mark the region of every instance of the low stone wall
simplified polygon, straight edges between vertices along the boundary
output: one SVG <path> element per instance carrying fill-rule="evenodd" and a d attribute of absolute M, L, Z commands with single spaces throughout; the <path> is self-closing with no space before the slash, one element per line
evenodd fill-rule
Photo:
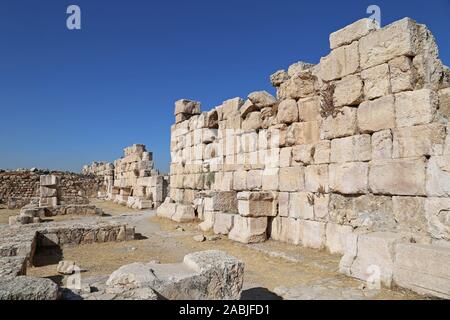
<path fill-rule="evenodd" d="M 28 204 L 40 196 L 40 175 L 53 175 L 59 177 L 58 196 L 60 204 L 88 204 L 88 197 L 96 197 L 102 182 L 98 177 L 92 176 L 87 176 L 74 173 L 64 172 L 50 172 L 37 170 L 35 171 L 8 171 L 0 172 L 0 203 L 4 203 L 11 209 L 16 209 L 21 208 Z"/>
<path fill-rule="evenodd" d="M 450 114 L 450 94 L 449 69 L 439 60 L 437 47 L 428 28 L 406 18 L 380 29 L 370 19 L 364 19 L 330 35 L 331 52 L 316 65 L 297 63 L 270 76 L 277 93 L 277 98 L 264 91 L 251 93 L 246 100 L 234 98 L 207 112 L 201 112 L 199 101 L 179 100 L 175 105 L 175 123 L 172 127 L 171 144 L 170 195 L 158 211 L 159 215 L 180 222 L 203 220 L 200 228 L 228 235 L 230 239 L 246 243 L 260 242 L 269 238 L 344 255 L 341 271 L 367 281 L 373 274 L 372 265 L 380 269 L 381 283 L 390 286 L 396 278 L 394 270 L 405 270 L 418 261 L 405 256 L 399 242 L 408 245 L 423 256 L 435 257 L 434 250 L 449 252 L 450 248 L 450 135 L 448 125 Z M 450 261 L 445 253 L 438 261 L 446 266 L 446 270 L 434 269 L 432 274 L 403 274 L 397 284 L 416 289 L 420 284 L 407 285 L 405 279 L 421 278 L 428 294 L 448 296 L 450 285 L 442 286 L 450 277 Z M 394 261 L 400 266 L 410 266 L 395 268 Z"/>

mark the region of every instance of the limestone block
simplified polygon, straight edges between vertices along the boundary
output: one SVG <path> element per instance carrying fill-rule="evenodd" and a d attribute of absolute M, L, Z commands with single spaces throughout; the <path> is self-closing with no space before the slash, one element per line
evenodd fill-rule
<path fill-rule="evenodd" d="M 178 206 L 174 203 L 167 202 L 171 200 L 170 199 L 166 199 L 166 201 L 158 207 L 157 212 L 157 216 L 159 217 L 171 219 L 175 214 L 177 210 L 176 206 Z"/>
<path fill-rule="evenodd" d="M 284 82 L 288 80 L 289 80 L 289 76 L 287 72 L 284 70 L 280 70 L 270 76 L 270 78 L 271 82 L 274 87 L 278 87 Z"/>
<path fill-rule="evenodd" d="M 320 121 L 312 121 L 310 122 L 293 123 L 288 129 L 286 135 L 286 142 L 289 146 L 305 144 L 310 144 L 318 142 L 320 139 Z"/>
<path fill-rule="evenodd" d="M 315 91 L 316 82 L 316 78 L 312 75 L 310 71 L 305 72 L 294 76 L 280 85 L 277 90 L 277 95 L 278 99 L 282 100 L 287 99 L 298 99 L 308 97 L 314 95 Z"/>
<path fill-rule="evenodd" d="M 450 249 L 448 248 L 430 245 L 410 244 L 398 244 L 395 249 L 396 253 L 394 267 L 394 280 L 395 284 L 401 287 L 406 288 L 423 295 L 429 295 L 438 297 L 444 299 L 450 299 L 450 267 Z"/>
<path fill-rule="evenodd" d="M 56 197 L 57 195 L 57 189 L 55 188 L 50 188 L 42 186 L 40 188 L 40 197 L 46 198 L 47 197 Z"/>
<path fill-rule="evenodd" d="M 272 194 L 267 192 L 243 192 L 238 195 L 238 210 L 240 215 L 246 217 L 268 217 L 273 216 L 277 214 L 277 212 L 273 212 L 273 206 L 274 198 Z"/>
<path fill-rule="evenodd" d="M 315 154 L 315 146 L 312 144 L 304 144 L 302 145 L 294 146 L 292 149 L 292 159 L 296 164 L 307 165 L 314 163 L 313 158 Z"/>
<path fill-rule="evenodd" d="M 329 167 L 329 175 L 330 189 L 332 192 L 336 192 L 344 194 L 363 194 L 368 192 L 368 176 L 369 168 L 368 163 L 358 162 L 348 162 L 350 163 L 336 164 L 331 164 Z"/>
<path fill-rule="evenodd" d="M 425 202 L 425 212 L 426 218 L 428 222 L 428 231 L 433 239 L 450 241 L 450 198 L 427 198 Z"/>
<path fill-rule="evenodd" d="M 392 93 L 397 93 L 399 92 L 413 90 L 416 82 L 417 75 L 412 63 L 412 58 L 404 56 L 400 56 L 389 61 L 389 65 L 391 86 Z"/>
<path fill-rule="evenodd" d="M 425 124 L 427 124 L 433 121 L 438 105 L 438 99 L 436 93 L 428 89 L 407 92 L 402 92 L 395 95 L 395 105 L 396 121 L 397 127 L 404 127 Z"/>
<path fill-rule="evenodd" d="M 359 135 L 339 139 L 335 139 L 331 141 L 331 162 L 348 162 L 367 161 L 371 160 L 371 136 L 367 134 L 363 135 Z"/>
<path fill-rule="evenodd" d="M 415 21 L 407 18 L 395 22 L 379 30 L 373 32 L 363 37 L 359 41 L 359 49 L 361 65 L 362 70 L 387 62 L 392 59 L 399 56 L 414 56 L 417 52 L 417 44 L 416 42 L 417 30 Z"/>
<path fill-rule="evenodd" d="M 379 276 L 380 283 L 388 287 L 392 285 L 395 254 L 395 245 L 405 240 L 401 234 L 389 232 L 375 232 L 370 234 L 359 235 L 357 243 L 357 253 L 350 268 L 350 273 L 347 275 L 366 281 L 374 276 Z"/>
<path fill-rule="evenodd" d="M 266 169 L 263 171 L 262 182 L 262 189 L 268 191 L 278 191 L 279 189 L 279 175 L 280 169 L 276 168 L 268 168 L 270 169 Z"/>
<path fill-rule="evenodd" d="M 380 28 L 379 24 L 373 19 L 368 18 L 364 18 L 353 23 L 335 32 L 330 35 L 330 48 L 334 49 L 343 45 L 349 44 L 356 40 L 357 40 L 371 32 Z"/>
<path fill-rule="evenodd" d="M 446 88 L 439 91 L 439 113 L 440 113 L 446 117 L 448 119 L 450 119 L 450 88 Z"/>
<path fill-rule="evenodd" d="M 314 145 L 314 149 L 313 156 L 314 164 L 326 164 L 330 163 L 331 151 L 331 142 L 327 140 L 324 140 Z"/>
<path fill-rule="evenodd" d="M 267 239 L 268 217 L 252 218 L 244 217 L 236 215 L 234 218 L 234 223 L 233 227 L 228 236 L 230 240 L 237 241 L 243 243 L 254 243 L 263 242 Z"/>
<path fill-rule="evenodd" d="M 175 123 L 177 124 L 187 121 L 192 116 L 187 114 L 182 113 L 175 115 Z"/>
<path fill-rule="evenodd" d="M 300 122 L 307 122 L 320 120 L 320 97 L 318 96 L 315 96 L 311 97 L 300 99 L 298 101 L 299 118 Z"/>
<path fill-rule="evenodd" d="M 410 231 L 414 232 L 416 234 L 423 234 L 427 232 L 428 228 L 428 224 L 427 219 L 425 213 L 425 198 L 421 197 L 393 197 L 393 212 L 395 219 L 398 223 L 398 225 L 401 230 Z"/>
<path fill-rule="evenodd" d="M 237 193 L 233 191 L 227 191 L 225 192 L 217 192 L 211 197 L 212 205 L 212 211 L 217 211 L 229 213 L 238 213 Z"/>
<path fill-rule="evenodd" d="M 172 220 L 173 220 L 180 223 L 191 222 L 195 220 L 196 218 L 195 211 L 192 205 L 178 204 L 176 207 L 176 211 L 174 215 L 172 216 Z"/>
<path fill-rule="evenodd" d="M 242 191 L 247 189 L 247 171 L 239 170 L 234 172 L 233 185 L 233 190 L 238 191 Z"/>
<path fill-rule="evenodd" d="M 381 194 L 413 196 L 423 196 L 426 194 L 425 189 L 425 174 L 426 164 L 423 158 L 417 159 L 391 160 L 378 160 L 370 162 L 369 181 L 370 190 L 375 194 Z"/>
<path fill-rule="evenodd" d="M 245 133 L 240 136 L 240 143 L 239 143 L 241 147 L 243 152 L 246 153 L 258 151 L 258 134 L 255 132 L 251 132 L 249 133 Z"/>
<path fill-rule="evenodd" d="M 214 227 L 216 215 L 213 211 L 204 211 L 204 221 L 201 223 L 200 223 L 198 227 L 200 231 L 207 232 L 213 229 Z"/>
<path fill-rule="evenodd" d="M 350 226 L 341 225 L 333 223 L 328 223 L 326 226 L 326 246 L 331 254 L 345 254 L 346 248 L 346 244 L 349 234 L 353 234 L 353 228 Z"/>
<path fill-rule="evenodd" d="M 314 220 L 319 221 L 328 221 L 329 219 L 329 213 L 330 195 L 328 194 L 319 193 L 314 195 Z"/>
<path fill-rule="evenodd" d="M 277 119 L 279 123 L 292 124 L 290 123 L 298 122 L 299 118 L 299 111 L 298 106 L 296 100 L 292 99 L 288 99 L 280 102 L 278 109 Z"/>
<path fill-rule="evenodd" d="M 220 191 L 224 192 L 229 191 L 231 191 L 233 187 L 233 172 L 224 172 L 221 179 Z"/>
<path fill-rule="evenodd" d="M 42 207 L 56 207 L 58 204 L 58 198 L 56 197 L 47 197 L 43 198 L 42 196 L 39 201 L 39 206 Z"/>
<path fill-rule="evenodd" d="M 426 186 L 428 196 L 446 197 L 450 196 L 450 156 L 441 156 L 439 157 L 431 157 L 428 163 L 427 169 Z"/>
<path fill-rule="evenodd" d="M 294 148 L 288 147 L 284 148 L 281 148 L 280 151 L 280 166 L 281 168 L 286 167 L 290 167 L 292 164 L 293 166 L 292 153 L 292 149 Z"/>
<path fill-rule="evenodd" d="M 318 249 L 322 249 L 325 247 L 326 235 L 326 224 L 321 222 L 312 221 L 304 220 L 300 220 L 300 236 L 303 246 L 309 248 Z"/>
<path fill-rule="evenodd" d="M 304 192 L 297 192 L 293 193 L 290 193 L 289 198 L 289 218 L 298 218 L 311 220 L 314 219 L 314 205 L 313 198 L 314 200 L 314 195 Z"/>
<path fill-rule="evenodd" d="M 263 170 L 249 170 L 247 176 L 247 186 L 248 190 L 260 190 L 262 187 L 262 180 Z"/>
<path fill-rule="evenodd" d="M 363 83 L 360 76 L 354 75 L 350 75 L 335 83 L 335 87 L 334 96 L 334 106 L 338 107 L 345 106 L 358 105 L 362 102 L 363 98 Z"/>
<path fill-rule="evenodd" d="M 58 177 L 53 175 L 41 175 L 40 178 L 40 186 L 49 187 L 55 187 L 58 183 Z"/>
<path fill-rule="evenodd" d="M 214 232 L 215 234 L 228 235 L 231 230 L 233 227 L 233 223 L 235 215 L 231 214 L 223 213 L 216 213 L 215 215 L 214 228 Z"/>
<path fill-rule="evenodd" d="M 321 59 L 320 64 L 319 76 L 322 80 L 326 81 L 330 81 L 342 78 L 348 75 L 355 73 L 359 68 L 359 60 L 360 60 L 358 48 L 358 42 L 356 41 L 351 44 L 334 49 L 329 55 Z"/>
<path fill-rule="evenodd" d="M 303 191 L 305 187 L 305 172 L 304 167 L 298 166 L 296 167 L 288 167 L 280 168 L 279 173 L 279 190 L 284 192 L 288 192 Z"/>
<path fill-rule="evenodd" d="M 248 99 L 247 99 L 240 109 L 240 111 L 242 119 L 245 119 L 249 113 L 257 111 L 259 111 L 259 108 Z"/>
<path fill-rule="evenodd" d="M 306 167 L 305 174 L 305 190 L 311 192 L 318 192 L 325 193 L 329 191 L 329 181 L 328 164 L 322 165 L 311 165 Z"/>
<path fill-rule="evenodd" d="M 240 113 L 239 111 L 244 102 L 241 98 L 237 97 L 237 98 L 230 99 L 223 102 L 222 107 L 217 109 L 219 121 L 224 120 L 226 120 L 236 116 L 236 114 L 239 114 L 239 119 L 240 117 Z"/>
<path fill-rule="evenodd" d="M 446 136 L 446 129 L 444 125 L 437 123 L 433 123 L 431 124 L 423 125 L 419 126 L 398 128 L 393 130 L 393 158 L 405 158 L 425 156 L 442 155 Z"/>
<path fill-rule="evenodd" d="M 289 218 L 283 217 L 277 217 L 272 220 L 271 229 L 271 238 L 276 241 L 280 241 L 296 245 L 300 245 L 301 243 L 300 224 L 300 220 L 296 219 Z"/>
<path fill-rule="evenodd" d="M 390 95 L 385 97 L 380 98 L 373 101 L 368 101 L 364 102 L 359 106 L 357 114 L 358 122 L 358 127 L 360 132 L 369 133 L 392 128 L 396 127 L 395 113 L 394 100 L 394 96 Z"/>
<path fill-rule="evenodd" d="M 242 121 L 242 128 L 243 132 L 248 132 L 255 131 L 261 128 L 262 128 L 262 121 L 261 112 L 253 112 L 248 114 L 246 118 Z"/>
<path fill-rule="evenodd" d="M 279 216 L 284 217 L 288 217 L 289 215 L 289 201 L 290 193 L 286 192 L 280 192 L 278 195 L 278 212 Z"/>
<path fill-rule="evenodd" d="M 288 75 L 289 77 L 293 77 L 304 74 L 306 72 L 310 70 L 313 66 L 314 68 L 314 64 L 307 63 L 303 61 L 299 61 L 289 66 L 288 71 Z"/>
<path fill-rule="evenodd" d="M 364 94 L 366 99 L 373 99 L 385 96 L 391 93 L 390 75 L 389 70 L 389 65 L 386 63 L 362 71 L 361 76 L 364 82 Z"/>
<path fill-rule="evenodd" d="M 356 122 L 357 114 L 357 108 L 344 107 L 339 114 L 335 117 L 330 116 L 323 120 L 321 127 L 320 139 L 324 140 L 338 138 L 349 136 L 356 134 L 357 126 Z"/>
<path fill-rule="evenodd" d="M 391 130 L 385 130 L 374 133 L 372 136 L 372 160 L 392 159 L 393 150 L 393 139 L 392 135 Z"/>
<path fill-rule="evenodd" d="M 265 91 L 257 91 L 259 92 L 254 92 L 249 94 L 248 99 L 260 110 L 267 107 L 271 107 L 277 103 L 277 101 L 272 95 Z"/>

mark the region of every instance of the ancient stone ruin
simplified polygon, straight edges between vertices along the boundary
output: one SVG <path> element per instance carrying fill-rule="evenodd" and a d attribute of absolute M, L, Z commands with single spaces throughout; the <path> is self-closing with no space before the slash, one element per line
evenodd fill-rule
<path fill-rule="evenodd" d="M 199 228 L 228 236 L 232 240 L 247 243 L 262 242 L 269 238 L 343 255 L 340 267 L 342 273 L 365 280 L 378 271 L 385 286 L 397 285 L 420 293 L 450 298 L 450 135 L 448 129 L 448 119 L 450 115 L 450 71 L 440 62 L 434 38 L 428 28 L 406 17 L 381 29 L 369 19 L 361 20 L 330 35 L 331 52 L 316 65 L 299 62 L 271 76 L 271 81 L 277 92 L 276 98 L 264 91 L 251 93 L 246 100 L 239 98 L 230 99 L 207 112 L 200 112 L 200 101 L 178 100 L 175 105 L 175 122 L 171 130 L 170 194 L 158 210 L 158 215 L 179 222 L 202 220 Z"/>
<path fill-rule="evenodd" d="M 124 149 L 124 157 L 111 163 L 99 163 L 95 162 L 91 165 L 84 166 L 82 172 L 86 175 L 93 175 L 104 179 L 103 188 L 98 194 L 116 203 L 137 209 L 146 209 L 157 208 L 164 200 L 167 194 L 168 182 L 168 177 L 161 174 L 154 168 L 153 157 L 153 153 L 146 151 L 146 146 L 137 144 Z"/>

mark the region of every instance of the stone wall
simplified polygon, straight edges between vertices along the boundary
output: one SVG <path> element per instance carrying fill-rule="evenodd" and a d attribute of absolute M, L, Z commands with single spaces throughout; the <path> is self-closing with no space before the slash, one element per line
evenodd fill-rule
<path fill-rule="evenodd" d="M 425 26 L 406 18 L 380 29 L 372 20 L 364 19 L 330 35 L 331 52 L 316 65 L 297 63 L 270 76 L 277 93 L 277 99 L 266 92 L 252 92 L 246 100 L 234 98 L 207 112 L 201 112 L 199 102 L 188 100 L 177 101 L 175 107 L 176 124 L 171 129 L 171 148 L 170 195 L 158 211 L 159 215 L 181 222 L 203 219 L 200 228 L 228 235 L 230 239 L 247 243 L 264 241 L 268 238 L 342 254 L 341 272 L 366 280 L 372 275 L 374 265 L 379 271 L 381 284 L 391 285 L 396 277 L 398 285 L 424 293 L 446 297 L 450 296 L 450 214 L 450 137 L 448 127 L 450 112 L 450 94 L 449 69 L 441 64 L 433 36 Z M 432 268 L 424 261 L 419 271 L 413 267 L 420 259 L 438 256 L 447 269 Z"/>
<path fill-rule="evenodd" d="M 113 163 L 95 162 L 91 165 L 84 166 L 82 172 L 88 175 L 94 175 L 104 179 L 103 187 L 104 193 L 98 196 L 103 196 L 119 204 L 138 209 L 157 208 L 164 200 L 167 194 L 168 186 L 168 177 L 164 176 L 154 169 L 153 154 L 147 151 L 144 145 L 136 144 L 124 149 L 124 156 Z"/>
<path fill-rule="evenodd" d="M 12 209 L 21 208 L 30 203 L 34 199 L 38 199 L 40 195 L 40 176 L 50 174 L 59 177 L 58 197 L 61 204 L 84 204 L 88 203 L 88 198 L 96 195 L 101 184 L 101 180 L 94 176 L 88 176 L 66 172 L 53 172 L 34 170 L 36 171 L 6 171 L 0 172 L 0 202 L 5 204 Z"/>

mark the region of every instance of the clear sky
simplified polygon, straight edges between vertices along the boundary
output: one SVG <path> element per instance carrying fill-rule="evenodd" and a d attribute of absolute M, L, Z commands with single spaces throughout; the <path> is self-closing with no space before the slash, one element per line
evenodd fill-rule
<path fill-rule="evenodd" d="M 246 97 L 249 92 L 260 90 L 272 91 L 268 75 L 299 60 L 316 63 L 329 52 L 328 35 L 353 21 L 368 16 L 365 9 L 372 4 L 381 6 L 382 26 L 407 16 L 428 25 L 436 37 L 444 63 L 450 64 L 450 0 L 371 1 L 226 0 L 168 0 L 162 1 L 140 0 L 41 0 L 0 0 L 0 168 L 35 167 L 79 171 L 82 165 L 97 160 L 111 161 L 121 156 L 123 147 L 136 143 L 143 143 L 153 152 L 158 168 L 167 172 L 170 159 L 170 126 L 173 122 L 174 101 L 181 98 L 189 98 L 201 101 L 203 110 L 208 110 L 225 100 L 237 96 Z M 70 31 L 66 28 L 66 8 L 72 4 L 80 5 L 82 13 L 82 30 Z"/>

